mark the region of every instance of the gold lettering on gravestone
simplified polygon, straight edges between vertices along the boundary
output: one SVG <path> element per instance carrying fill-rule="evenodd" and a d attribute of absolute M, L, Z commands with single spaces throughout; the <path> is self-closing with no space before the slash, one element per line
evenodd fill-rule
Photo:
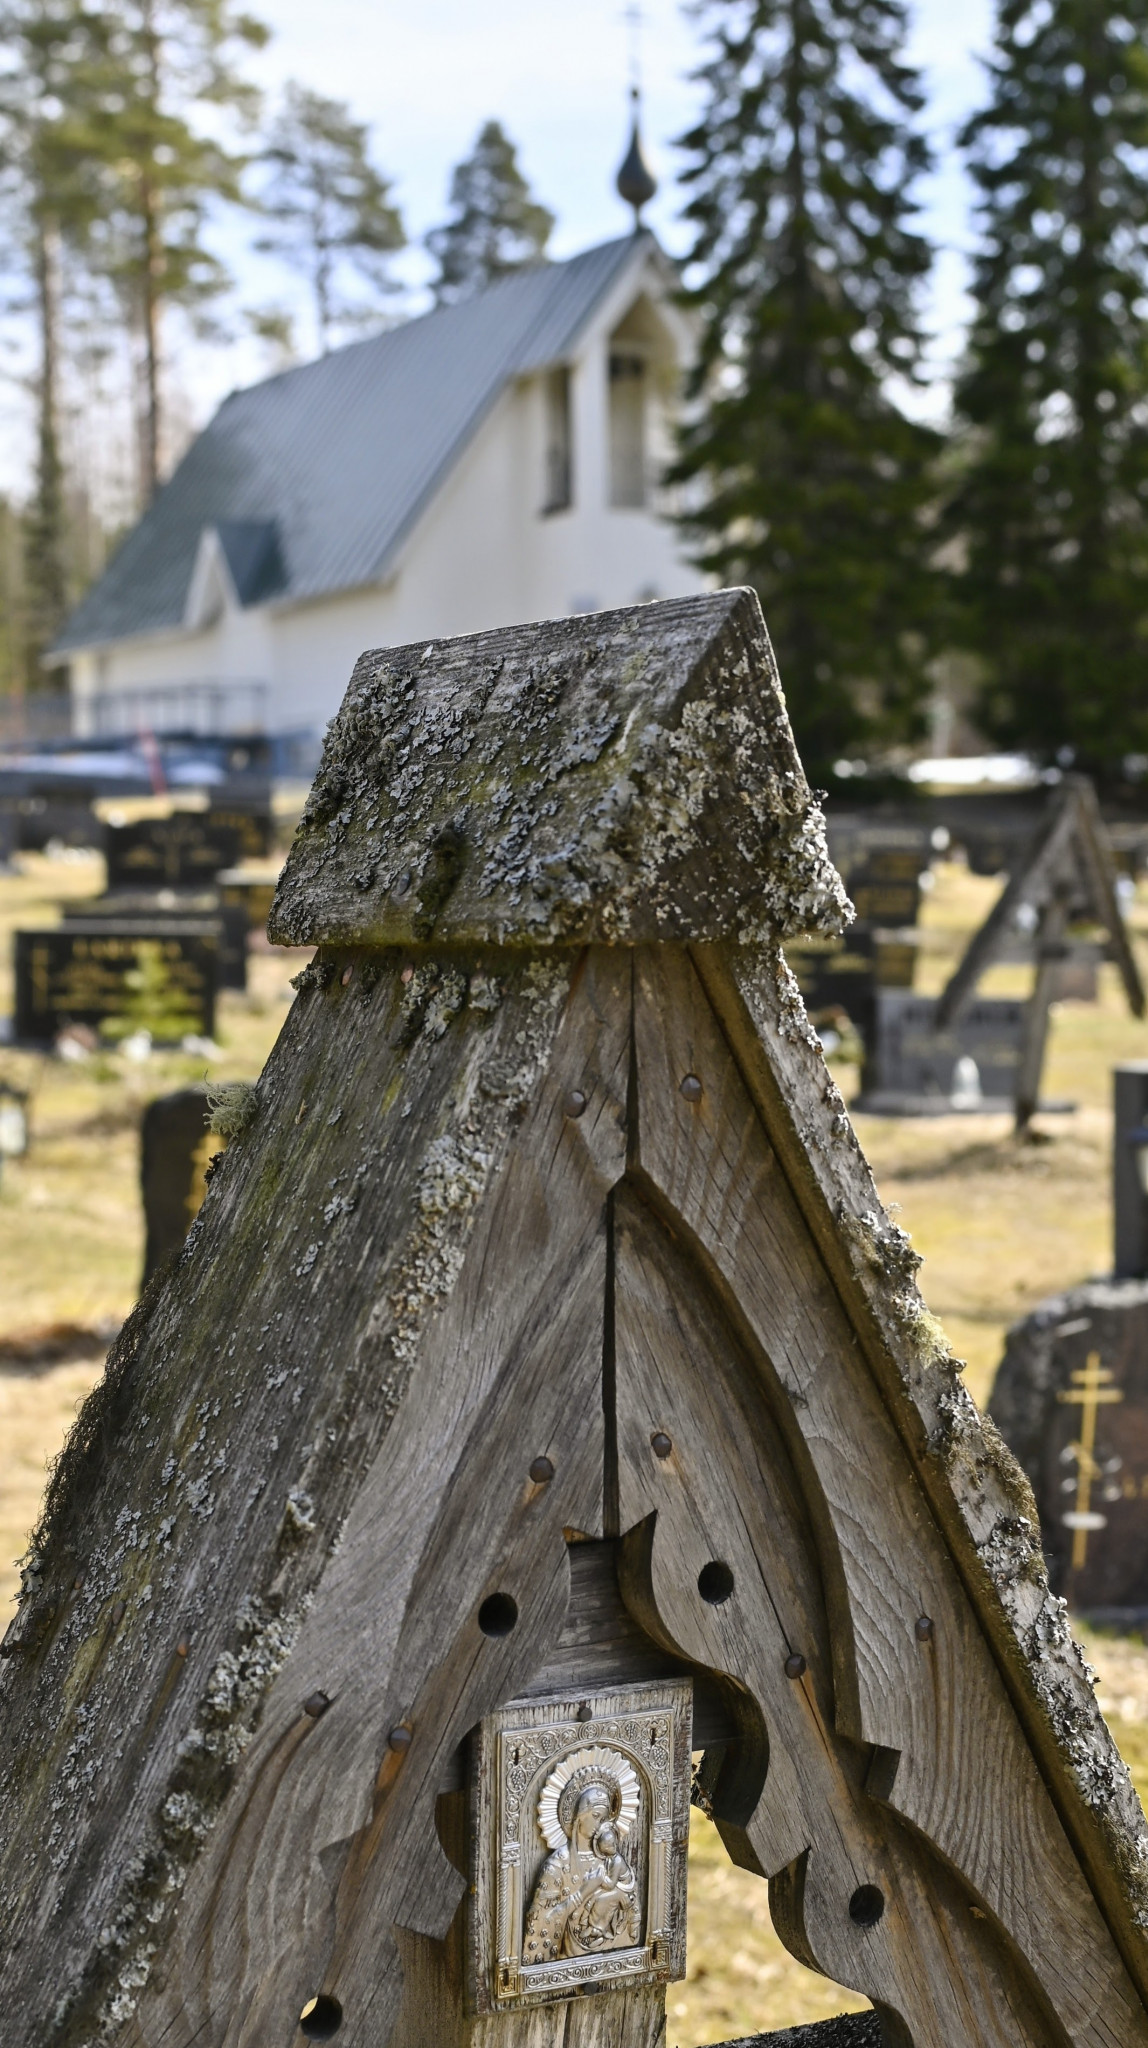
<path fill-rule="evenodd" d="M 689 1681 L 672 1681 L 594 1695 L 523 1702 L 498 1710 L 481 1724 L 476 1750 L 476 1828 L 472 1925 L 475 1972 L 470 2001 L 477 2011 L 491 2011 L 574 1997 L 587 1990 L 668 1981 L 685 1973 L 685 1861 L 689 1808 L 691 1689 Z"/>
<path fill-rule="evenodd" d="M 1061 1517 L 1063 1524 L 1074 1532 L 1070 1567 L 1075 1571 L 1086 1563 L 1088 1535 L 1107 1526 L 1107 1517 L 1091 1508 L 1092 1485 L 1102 1479 L 1103 1473 L 1095 1455 L 1096 1424 L 1099 1406 L 1120 1403 L 1124 1393 L 1112 1384 L 1113 1373 L 1101 1367 L 1099 1353 L 1093 1352 L 1088 1355 L 1086 1366 L 1071 1373 L 1072 1386 L 1058 1392 L 1057 1401 L 1081 1408 L 1080 1437 L 1069 1448 L 1075 1455 L 1077 1470 L 1075 1506 Z"/>

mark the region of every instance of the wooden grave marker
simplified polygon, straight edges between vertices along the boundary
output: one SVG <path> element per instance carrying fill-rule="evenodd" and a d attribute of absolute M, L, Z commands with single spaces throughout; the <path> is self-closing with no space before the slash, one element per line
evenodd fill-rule
<path fill-rule="evenodd" d="M 141 1300 L 53 1475 L 0 1676 L 0 1858 L 6 2038 L 17 2048 L 241 2048 L 331 2038 L 355 2048 L 662 2048 L 665 1994 L 689 1943 L 684 1861 L 689 1766 L 734 1858 L 769 1881 L 773 1918 L 794 1954 L 868 1997 L 877 2013 L 835 2027 L 834 2039 L 918 2048 L 1109 2048 L 1148 2041 L 1148 1835 L 1042 1563 L 1028 1484 L 974 1407 L 915 1286 L 912 1246 L 883 1211 L 778 943 L 842 921 L 845 902 L 791 738 L 756 597 L 736 591 L 365 655 L 358 664 L 279 888 L 272 936 L 319 950 L 180 1257 Z"/>
<path fill-rule="evenodd" d="M 145 1221 L 144 1285 L 180 1247 L 200 1208 L 206 1189 L 206 1177 L 211 1160 L 222 1147 L 222 1140 L 209 1130 L 210 1112 L 206 1087 L 198 1084 L 154 1098 L 145 1107 L 141 1121 L 140 1150 L 140 1189 Z"/>
<path fill-rule="evenodd" d="M 1130 1008 L 1137 1017 L 1145 1016 L 1145 994 L 1116 891 L 1116 878 L 1094 790 L 1085 777 L 1066 777 L 1047 813 L 1013 866 L 1003 891 L 937 1001 L 935 1020 L 938 1031 L 951 1031 L 972 998 L 981 975 L 994 963 L 1015 949 L 1018 935 L 1032 929 L 1037 974 L 1027 1008 L 1016 1078 L 1015 1115 L 1018 1129 L 1025 1129 L 1038 1107 L 1051 1001 L 1057 998 L 1065 968 L 1073 963 L 1068 926 L 1082 915 L 1102 927 L 1121 975 Z"/>

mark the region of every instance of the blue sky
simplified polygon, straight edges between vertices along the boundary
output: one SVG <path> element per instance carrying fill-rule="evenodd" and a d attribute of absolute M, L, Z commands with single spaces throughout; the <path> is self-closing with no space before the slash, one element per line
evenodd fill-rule
<path fill-rule="evenodd" d="M 553 253 L 567 254 L 624 230 L 629 216 L 612 191 L 612 177 L 624 146 L 630 36 L 624 0 L 425 0 L 418 6 L 347 0 L 277 0 L 264 11 L 277 32 L 259 67 L 270 90 L 292 75 L 352 106 L 375 126 L 377 158 L 393 175 L 409 233 L 417 237 L 444 215 L 450 166 L 467 150 L 484 118 L 498 116 L 519 146 L 522 164 L 534 187 L 559 218 Z M 982 91 L 978 54 L 989 47 L 991 0 L 911 0 L 912 57 L 926 72 L 938 171 L 923 190 L 928 229 L 943 250 L 931 296 L 941 362 L 952 355 L 963 317 L 964 252 L 970 241 L 968 192 L 951 144 L 954 131 Z M 643 0 L 639 35 L 648 153 L 663 185 L 648 218 L 669 248 L 682 247 L 673 140 L 689 124 L 699 101 L 690 77 L 702 47 L 699 22 L 676 0 Z M 403 265 L 413 282 L 425 272 L 413 251 Z"/>
<path fill-rule="evenodd" d="M 390 177 L 413 245 L 445 215 L 450 169 L 469 149 L 483 120 L 498 117 L 519 147 L 520 161 L 534 189 L 559 218 L 551 249 L 560 257 L 627 230 L 629 215 L 613 192 L 613 177 L 626 142 L 630 39 L 624 0 L 346 0 L 247 0 L 273 29 L 273 41 L 251 66 L 272 103 L 289 77 L 350 104 L 357 117 L 373 126 L 375 158 Z M 953 134 L 982 91 L 978 55 L 989 47 L 992 0 L 911 0 L 912 56 L 925 72 L 938 170 L 923 188 L 924 224 L 940 251 L 929 300 L 935 387 L 923 409 L 943 414 L 947 372 L 959 344 L 964 314 L 965 253 L 970 245 L 969 193 L 953 148 Z M 283 267 L 251 253 L 252 225 L 237 220 L 220 227 L 219 244 L 239 285 L 229 324 L 235 338 L 229 346 L 190 347 L 173 326 L 168 344 L 178 347 L 179 406 L 187 429 L 204 422 L 227 390 L 267 374 L 269 357 L 243 333 L 238 308 L 276 303 L 296 309 L 300 343 L 311 352 L 305 292 Z M 703 48 L 698 20 L 677 0 L 642 0 L 640 51 L 647 151 L 662 186 L 647 218 L 671 251 L 683 248 L 673 143 L 697 111 L 698 93 L 689 78 Z M 0 487 L 20 486 L 33 453 L 28 403 L 10 372 L 0 392 Z M 399 261 L 399 274 L 416 293 L 431 266 L 414 245 Z"/>

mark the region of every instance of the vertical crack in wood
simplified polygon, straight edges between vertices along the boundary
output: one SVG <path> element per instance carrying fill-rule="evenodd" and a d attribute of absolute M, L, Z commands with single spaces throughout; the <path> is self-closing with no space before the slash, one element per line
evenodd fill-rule
<path fill-rule="evenodd" d="M 620 1533 L 615 1324 L 615 1194 L 611 1189 L 606 1202 L 606 1252 L 603 1329 L 602 1397 L 604 1419 L 603 1532 L 608 1539 L 618 1539 Z"/>

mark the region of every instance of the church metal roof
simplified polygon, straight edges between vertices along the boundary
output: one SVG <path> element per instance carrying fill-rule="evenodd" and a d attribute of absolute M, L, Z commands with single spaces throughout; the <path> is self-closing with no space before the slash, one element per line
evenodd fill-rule
<path fill-rule="evenodd" d="M 52 651 L 56 654 L 181 625 L 200 535 L 207 526 L 220 530 L 228 557 L 246 557 L 237 582 L 242 602 L 273 593 L 277 602 L 323 598 L 376 581 L 510 379 L 565 360 L 600 301 L 635 256 L 654 247 L 651 237 L 630 235 L 569 260 L 526 268 L 472 296 L 229 396 L 68 620 Z M 255 529 L 262 535 L 257 566 L 251 558 Z"/>

